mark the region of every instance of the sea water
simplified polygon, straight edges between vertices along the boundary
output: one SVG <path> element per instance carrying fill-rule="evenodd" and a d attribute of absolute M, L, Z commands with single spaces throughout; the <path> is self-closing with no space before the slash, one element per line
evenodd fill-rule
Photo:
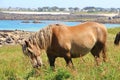
<path fill-rule="evenodd" d="M 49 20 L 41 20 L 40 23 L 33 23 L 33 20 L 29 20 L 28 19 L 29 23 L 23 23 L 24 20 L 0 20 L 0 30 L 17 30 L 32 31 L 36 31 L 40 30 L 40 29 L 45 27 L 49 25 L 49 24 L 53 24 L 57 23 L 61 24 L 65 24 L 69 26 L 73 26 L 82 23 L 80 22 L 73 22 L 59 21 L 55 20 L 57 21 Z M 108 28 L 116 27 L 120 27 L 120 24 L 106 24 L 104 25 Z"/>

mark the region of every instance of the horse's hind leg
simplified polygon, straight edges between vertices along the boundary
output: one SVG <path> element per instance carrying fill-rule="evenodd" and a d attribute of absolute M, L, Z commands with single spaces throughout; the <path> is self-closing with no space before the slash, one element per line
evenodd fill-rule
<path fill-rule="evenodd" d="M 104 59 L 106 55 L 105 54 L 105 50 L 103 50 L 104 48 L 104 44 L 100 42 L 97 42 L 91 51 L 92 54 L 95 58 L 97 66 L 98 65 L 99 65 L 101 61 L 100 58 L 100 54 L 102 50 L 104 53 Z"/>

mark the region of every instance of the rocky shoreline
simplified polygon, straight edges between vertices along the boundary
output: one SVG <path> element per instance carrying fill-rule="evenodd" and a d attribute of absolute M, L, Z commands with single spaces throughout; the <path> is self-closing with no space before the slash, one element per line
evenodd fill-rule
<path fill-rule="evenodd" d="M 23 31 L 17 30 L 0 30 L 0 47 L 4 45 L 14 45 L 18 44 L 22 42 L 32 34 L 34 34 L 34 32 Z"/>

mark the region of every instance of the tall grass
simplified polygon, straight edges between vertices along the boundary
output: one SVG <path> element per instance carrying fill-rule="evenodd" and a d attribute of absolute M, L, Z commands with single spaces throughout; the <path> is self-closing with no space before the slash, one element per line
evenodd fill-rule
<path fill-rule="evenodd" d="M 33 69 L 29 60 L 29 58 L 25 57 L 22 53 L 21 47 L 20 45 L 10 46 L 4 46 L 0 48 L 0 80 L 119 80 L 120 78 L 120 46 L 114 46 L 113 42 L 115 37 L 115 34 L 120 31 L 120 28 L 110 28 L 112 29 L 108 29 L 107 50 L 107 52 L 108 62 L 103 62 L 100 66 L 96 66 L 94 60 L 93 56 L 90 53 L 83 57 L 84 61 L 83 60 L 79 58 L 73 59 L 73 62 L 75 66 L 75 69 L 71 69 L 67 67 L 66 66 L 65 62 L 63 58 L 57 58 L 55 65 L 56 65 L 56 70 L 54 71 L 52 71 L 50 67 L 47 59 L 46 54 L 43 53 L 42 56 L 43 61 L 45 64 L 45 66 L 42 66 L 39 70 Z"/>

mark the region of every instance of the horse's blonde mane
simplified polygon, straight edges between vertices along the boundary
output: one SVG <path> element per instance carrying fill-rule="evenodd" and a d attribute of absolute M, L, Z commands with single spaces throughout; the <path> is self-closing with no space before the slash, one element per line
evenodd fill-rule
<path fill-rule="evenodd" d="M 49 45 L 50 47 L 52 36 L 52 26 L 50 25 L 47 27 L 42 29 L 29 37 L 29 42 L 34 45 L 38 45 L 40 48 L 41 49 L 46 49 Z"/>

